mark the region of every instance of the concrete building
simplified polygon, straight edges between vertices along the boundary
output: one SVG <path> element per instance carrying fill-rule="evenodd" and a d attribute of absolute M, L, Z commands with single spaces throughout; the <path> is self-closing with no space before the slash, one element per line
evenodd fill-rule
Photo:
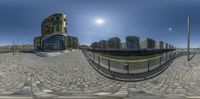
<path fill-rule="evenodd" d="M 156 41 L 155 48 L 156 49 L 163 49 L 164 47 L 164 42 L 162 41 Z"/>
<path fill-rule="evenodd" d="M 144 49 L 155 49 L 155 40 L 154 40 L 150 38 L 146 38 L 145 40 L 141 42 L 141 48 Z"/>
<path fill-rule="evenodd" d="M 127 36 L 126 39 L 126 45 L 127 49 L 131 49 L 136 50 L 140 49 L 140 41 L 139 37 L 133 36 Z"/>
<path fill-rule="evenodd" d="M 67 28 L 66 15 L 65 15 L 61 13 L 56 13 L 58 14 L 54 14 L 46 18 L 42 21 L 41 28 L 40 45 L 40 49 L 44 51 L 57 50 L 64 50 L 68 47 L 67 38 Z M 34 44 L 37 49 L 37 43 L 36 45 L 35 39 L 38 43 L 38 39 L 37 36 L 34 40 Z"/>
<path fill-rule="evenodd" d="M 111 37 L 113 38 L 108 39 L 108 48 L 111 49 L 116 49 L 114 50 L 118 49 L 121 49 L 121 42 L 120 38 L 116 37 Z"/>
<path fill-rule="evenodd" d="M 102 41 L 99 41 L 99 49 L 108 49 L 108 41 L 104 40 L 100 40 Z"/>

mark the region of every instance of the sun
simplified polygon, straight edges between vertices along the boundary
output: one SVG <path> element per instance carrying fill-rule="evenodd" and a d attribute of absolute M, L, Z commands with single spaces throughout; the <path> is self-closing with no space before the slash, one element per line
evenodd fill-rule
<path fill-rule="evenodd" d="M 168 31 L 172 31 L 172 28 L 170 27 L 169 26 Z"/>
<path fill-rule="evenodd" d="M 100 25 L 104 23 L 105 21 L 102 19 L 96 19 L 96 24 Z"/>

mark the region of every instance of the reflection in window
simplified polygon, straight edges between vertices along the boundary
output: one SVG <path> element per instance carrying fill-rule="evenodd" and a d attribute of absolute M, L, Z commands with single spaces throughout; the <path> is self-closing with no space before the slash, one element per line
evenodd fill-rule
<path fill-rule="evenodd" d="M 59 32 L 59 26 L 57 24 L 56 29 L 56 31 Z"/>
<path fill-rule="evenodd" d="M 55 35 L 53 36 L 52 36 L 48 38 L 43 41 L 43 50 L 64 50 L 65 49 L 64 45 L 65 47 L 65 36 L 61 35 Z"/>

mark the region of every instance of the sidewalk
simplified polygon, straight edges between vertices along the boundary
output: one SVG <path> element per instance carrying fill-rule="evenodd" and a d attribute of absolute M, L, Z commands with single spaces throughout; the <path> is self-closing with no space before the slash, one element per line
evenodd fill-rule
<path fill-rule="evenodd" d="M 35 51 L 35 54 L 42 57 L 49 57 L 61 55 L 67 53 L 69 53 L 75 50 L 73 48 L 72 50 L 66 49 L 68 50 L 59 51 L 49 52 Z"/>

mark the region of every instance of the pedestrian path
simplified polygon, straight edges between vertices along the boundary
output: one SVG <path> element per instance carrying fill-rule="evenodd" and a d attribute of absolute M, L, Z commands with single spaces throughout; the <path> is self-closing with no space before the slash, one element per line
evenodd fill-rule
<path fill-rule="evenodd" d="M 52 57 L 40 57 L 34 54 L 28 53 L 20 53 L 16 55 L 9 54 L 11 53 L 0 54 L 0 96 L 15 96 L 20 95 L 28 97 L 61 97 L 86 96 L 90 97 L 95 96 L 102 96 L 124 98 L 144 96 L 151 97 L 176 98 L 195 97 L 200 96 L 200 59 L 200 55 L 196 54 L 190 62 L 187 62 L 186 55 L 175 59 L 169 67 L 161 74 L 151 79 L 143 81 L 135 82 L 125 82 L 113 80 L 101 75 L 89 64 L 84 55 L 80 50 L 76 50 L 65 54 Z"/>

